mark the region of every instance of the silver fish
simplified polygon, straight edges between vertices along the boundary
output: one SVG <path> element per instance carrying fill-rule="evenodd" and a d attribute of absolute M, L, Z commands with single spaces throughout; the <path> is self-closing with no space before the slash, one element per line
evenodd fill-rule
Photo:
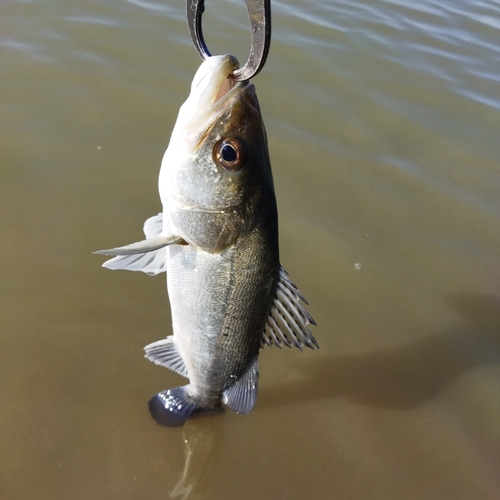
<path fill-rule="evenodd" d="M 189 385 L 160 392 L 149 401 L 150 412 L 159 424 L 177 427 L 193 416 L 222 411 L 222 402 L 236 412 L 247 414 L 253 409 L 257 399 L 259 350 L 263 345 L 314 348 L 318 346 L 307 325 L 316 324 L 303 305 L 306 301 L 280 265 L 279 259 L 277 211 L 266 135 L 254 86 L 247 81 L 236 82 L 228 76 L 239 66 L 234 56 L 212 56 L 202 63 L 194 78 L 189 97 L 180 109 L 170 142 L 163 159 L 159 179 L 159 190 L 164 212 L 147 220 L 144 226 L 145 241 L 97 253 L 116 256 L 102 265 L 107 268 L 140 271 L 153 275 L 166 271 L 173 325 L 173 335 L 145 346 L 146 358 L 189 379 Z"/>

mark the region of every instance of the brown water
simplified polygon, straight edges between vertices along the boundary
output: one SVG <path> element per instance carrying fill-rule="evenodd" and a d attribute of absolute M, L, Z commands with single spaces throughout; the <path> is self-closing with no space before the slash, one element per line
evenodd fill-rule
<path fill-rule="evenodd" d="M 184 383 L 182 378 L 143 359 L 143 346 L 170 333 L 170 316 L 163 277 L 104 270 L 93 250 L 140 240 L 143 220 L 161 210 L 156 185 L 160 161 L 176 116 L 200 61 L 190 43 L 184 19 L 184 1 L 123 0 L 66 2 L 61 0 L 5 0 L 0 3 L 0 175 L 1 335 L 0 364 L 0 499 L 235 499 L 476 500 L 500 498 L 500 9 L 499 0 L 434 0 L 274 1 L 273 42 L 267 66 L 255 80 L 267 126 L 280 212 L 282 261 L 311 304 L 320 351 L 263 350 L 261 357 L 260 395 L 256 409 L 248 416 L 232 414 L 190 421 L 180 430 L 156 426 L 147 412 L 147 401 L 155 392 Z M 212 52 L 231 52 L 246 60 L 249 35 L 242 1 L 207 1 L 206 34 Z"/>

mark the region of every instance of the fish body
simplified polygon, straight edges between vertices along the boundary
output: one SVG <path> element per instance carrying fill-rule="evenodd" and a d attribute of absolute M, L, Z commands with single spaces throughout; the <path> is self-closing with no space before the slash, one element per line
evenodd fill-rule
<path fill-rule="evenodd" d="M 161 392 L 152 398 L 149 405 L 153 418 L 162 425 L 179 426 L 192 416 L 221 411 L 223 402 L 236 412 L 247 413 L 254 407 L 257 398 L 259 349 L 263 345 L 318 347 L 306 324 L 316 324 L 301 303 L 305 301 L 279 264 L 277 210 L 266 135 L 254 86 L 247 81 L 237 82 L 227 77 L 239 66 L 234 56 L 212 56 L 203 62 L 192 83 L 190 96 L 181 108 L 160 170 L 159 190 L 164 212 L 147 220 L 144 227 L 146 240 L 123 247 L 97 252 L 116 256 L 103 265 L 111 269 L 139 270 L 151 274 L 167 271 L 167 285 L 172 313 L 173 335 L 145 347 L 147 358 L 188 378 L 188 385 Z"/>

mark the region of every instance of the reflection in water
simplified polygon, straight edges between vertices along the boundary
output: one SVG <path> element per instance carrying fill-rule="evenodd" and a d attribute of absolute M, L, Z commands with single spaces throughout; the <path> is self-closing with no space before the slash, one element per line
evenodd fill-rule
<path fill-rule="evenodd" d="M 201 492 L 205 491 L 209 479 L 222 454 L 224 447 L 224 439 L 223 418 L 216 415 L 187 421 L 182 430 L 182 438 L 184 442 L 184 467 L 177 482 L 170 493 L 169 497 L 182 500 L 203 498 Z"/>
<path fill-rule="evenodd" d="M 449 297 L 449 304 L 466 321 L 457 328 L 426 336 L 408 344 L 376 353 L 358 354 L 312 361 L 309 365 L 301 366 L 303 378 L 301 382 L 277 386 L 261 393 L 259 404 L 261 408 L 296 403 L 299 399 L 310 400 L 345 395 L 356 402 L 373 407 L 400 410 L 409 410 L 436 396 L 439 392 L 466 371 L 477 366 L 500 363 L 500 298 L 492 295 L 468 294 L 456 294 Z"/>

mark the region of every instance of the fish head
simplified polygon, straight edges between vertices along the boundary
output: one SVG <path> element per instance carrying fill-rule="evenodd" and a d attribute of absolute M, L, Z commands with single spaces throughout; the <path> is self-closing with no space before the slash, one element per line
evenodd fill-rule
<path fill-rule="evenodd" d="M 240 237 L 252 230 L 261 213 L 264 200 L 271 197 L 274 204 L 274 191 L 266 135 L 254 86 L 247 81 L 237 82 L 229 76 L 238 66 L 237 60 L 231 55 L 210 57 L 202 63 L 194 78 L 189 97 L 180 110 L 168 148 L 163 159 L 158 186 L 165 213 L 179 234 L 190 244 L 208 251 L 221 251 Z"/>

